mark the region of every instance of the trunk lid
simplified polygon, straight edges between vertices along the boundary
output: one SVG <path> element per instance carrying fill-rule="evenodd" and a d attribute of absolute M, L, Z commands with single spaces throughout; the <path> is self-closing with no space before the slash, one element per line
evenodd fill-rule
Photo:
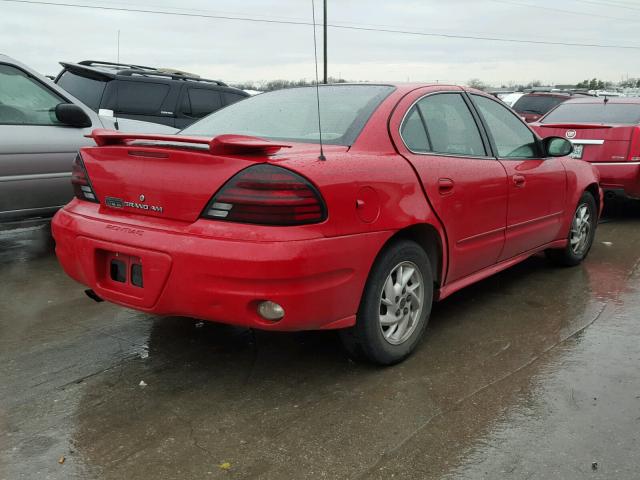
<path fill-rule="evenodd" d="M 109 214 L 142 215 L 191 223 L 198 219 L 211 198 L 223 184 L 240 171 L 254 164 L 278 161 L 291 156 L 272 157 L 278 150 L 292 146 L 256 138 L 227 135 L 212 138 L 133 134 L 121 134 L 116 132 L 98 131 L 91 135 L 99 146 L 81 149 L 81 154 L 90 181 L 101 205 Z M 294 147 L 287 151 L 296 152 Z"/>
<path fill-rule="evenodd" d="M 629 161 L 636 156 L 631 150 L 632 144 L 638 143 L 634 140 L 638 134 L 638 127 L 632 125 L 618 124 L 552 123 L 539 124 L 531 125 L 541 137 L 557 136 L 569 139 L 574 145 L 574 152 L 572 156 L 591 162 L 624 162 Z"/>

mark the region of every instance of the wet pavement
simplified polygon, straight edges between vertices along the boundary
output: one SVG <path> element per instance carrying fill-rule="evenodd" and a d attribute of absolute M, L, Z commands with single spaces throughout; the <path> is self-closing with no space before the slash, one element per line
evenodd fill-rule
<path fill-rule="evenodd" d="M 578 268 L 554 268 L 541 255 L 458 293 L 435 307 L 426 337 L 415 354 L 401 365 L 382 369 L 350 362 L 332 332 L 283 334 L 248 331 L 176 317 L 153 317 L 106 303 L 96 304 L 83 294 L 83 288 L 66 277 L 57 264 L 46 224 L 31 224 L 0 232 L 0 479 L 302 479 L 306 478 L 525 479 L 639 479 L 640 467 L 640 208 L 634 206 L 616 212 L 601 224 L 589 259 Z"/>

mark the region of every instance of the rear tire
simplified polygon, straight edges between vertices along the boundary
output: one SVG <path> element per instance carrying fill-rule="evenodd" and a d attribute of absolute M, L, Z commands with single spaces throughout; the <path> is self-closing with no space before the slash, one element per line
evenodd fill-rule
<path fill-rule="evenodd" d="M 433 297 L 433 277 L 428 256 L 418 244 L 412 241 L 402 240 L 390 245 L 381 253 L 370 272 L 358 312 L 355 326 L 338 332 L 346 350 L 352 358 L 361 359 L 380 365 L 391 365 L 402 361 L 413 352 L 424 333 L 431 309 Z"/>
<path fill-rule="evenodd" d="M 568 236 L 567 246 L 563 249 L 552 249 L 545 252 L 548 258 L 556 264 L 564 266 L 575 266 L 581 263 L 587 256 L 592 246 L 598 221 L 596 203 L 592 194 L 588 192 L 584 192 L 579 201 L 573 216 Z"/>

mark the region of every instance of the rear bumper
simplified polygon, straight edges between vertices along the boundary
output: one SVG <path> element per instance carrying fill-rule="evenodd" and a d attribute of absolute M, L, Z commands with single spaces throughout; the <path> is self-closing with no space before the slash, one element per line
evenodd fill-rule
<path fill-rule="evenodd" d="M 103 299 L 131 308 L 155 314 L 186 316 L 236 325 L 271 330 L 307 330 L 349 327 L 355 323 L 355 316 L 370 268 L 379 250 L 393 232 L 381 232 L 332 238 L 319 238 L 289 241 L 238 241 L 187 234 L 168 229 L 159 231 L 157 224 L 141 225 L 139 221 L 134 225 L 114 222 L 108 219 L 87 217 L 62 208 L 52 221 L 52 232 L 56 242 L 56 254 L 65 272 L 77 281 L 91 288 Z M 143 288 L 136 287 L 128 280 L 124 283 L 116 282 L 110 277 L 109 264 L 116 254 L 126 262 L 141 264 L 143 272 Z M 265 300 L 277 302 L 284 307 L 285 315 L 281 321 L 273 322 L 262 319 L 256 312 L 258 303 Z"/>
<path fill-rule="evenodd" d="M 605 193 L 611 193 L 617 195 L 621 192 L 627 197 L 636 198 L 640 198 L 640 163 L 636 162 L 603 163 L 592 163 L 598 169 L 600 176 L 600 184 Z"/>

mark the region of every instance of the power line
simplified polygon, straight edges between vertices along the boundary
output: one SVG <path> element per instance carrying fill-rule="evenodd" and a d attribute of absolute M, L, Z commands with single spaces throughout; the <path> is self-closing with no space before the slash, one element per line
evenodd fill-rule
<path fill-rule="evenodd" d="M 453 34 L 406 30 L 402 30 L 333 24 L 328 24 L 329 28 L 346 30 L 402 34 L 406 35 L 466 40 L 487 41 L 522 44 L 543 45 L 577 47 L 634 50 L 640 50 L 640 46 L 609 44 L 548 41 L 495 37 L 491 36 L 467 35 Z M 1 2 L 35 5 L 42 5 L 88 9 L 107 11 L 116 11 L 132 13 L 141 13 L 196 18 L 203 18 L 234 21 L 243 21 L 257 23 L 280 24 L 293 25 L 312 26 L 313 22 L 289 20 L 280 20 L 262 19 L 254 17 L 229 15 L 197 14 L 193 13 L 173 12 L 141 8 L 130 8 L 107 6 L 52 2 L 37 0 L 0 0 Z"/>
<path fill-rule="evenodd" d="M 630 6 L 632 5 L 616 2 L 593 1 L 589 0 L 581 0 L 580 3 L 590 4 L 599 6 L 603 6 L 631 10 L 636 11 L 640 11 L 640 8 Z"/>
<path fill-rule="evenodd" d="M 572 15 L 583 16 L 616 20 L 620 21 L 639 22 L 640 18 L 636 17 L 627 18 L 610 16 L 573 10 L 562 9 L 531 4 L 518 2 L 519 1 L 499 0 L 490 0 L 496 3 L 531 8 L 539 11 L 542 10 L 563 13 Z"/>

